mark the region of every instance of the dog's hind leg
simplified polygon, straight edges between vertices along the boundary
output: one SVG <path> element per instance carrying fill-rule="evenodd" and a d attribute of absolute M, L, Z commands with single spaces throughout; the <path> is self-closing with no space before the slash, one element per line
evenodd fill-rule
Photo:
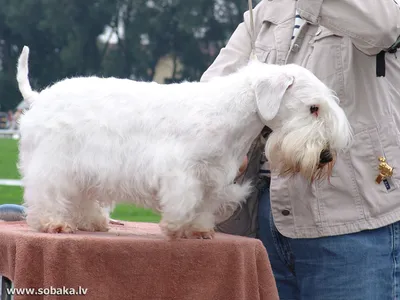
<path fill-rule="evenodd" d="M 160 203 L 162 215 L 160 226 L 164 234 L 171 238 L 187 238 L 186 233 L 196 216 L 196 210 L 203 200 L 203 191 L 201 182 L 196 177 L 184 172 L 175 172 L 168 177 L 164 177 L 161 182 L 161 187 L 158 195 L 160 199 Z M 211 231 L 213 229 L 208 227 L 207 231 Z"/>

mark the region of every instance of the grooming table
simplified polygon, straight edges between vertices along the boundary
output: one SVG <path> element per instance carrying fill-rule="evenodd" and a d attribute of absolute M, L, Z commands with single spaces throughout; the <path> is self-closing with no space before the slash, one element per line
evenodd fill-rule
<path fill-rule="evenodd" d="M 3 281 L 3 295 L 11 280 L 14 288 L 33 288 L 32 293 L 45 293 L 49 291 L 56 295 L 27 295 L 27 289 L 24 295 L 13 295 L 14 300 L 27 299 L 31 300 L 42 299 L 153 300 L 279 300 L 277 290 L 266 251 L 260 240 L 217 233 L 214 240 L 182 240 L 168 241 L 161 235 L 158 224 L 124 222 L 125 226 L 117 225 L 110 225 L 111 229 L 106 233 L 96 233 L 78 232 L 74 234 L 49 234 L 34 232 L 23 222 L 0 222 L 0 275 L 7 277 Z M 66 295 L 67 290 L 70 294 L 74 290 L 82 295 Z M 87 289 L 86 295 L 82 294 L 82 289 Z"/>

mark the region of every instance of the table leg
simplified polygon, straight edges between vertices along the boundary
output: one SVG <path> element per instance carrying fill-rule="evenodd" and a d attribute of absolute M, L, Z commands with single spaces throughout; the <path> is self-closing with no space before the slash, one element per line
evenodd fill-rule
<path fill-rule="evenodd" d="M 1 300 L 10 300 L 12 299 L 11 295 L 7 293 L 7 289 L 11 289 L 12 285 L 12 284 L 11 280 L 6 277 L 2 276 L 1 278 L 2 280 L 1 289 L 2 287 L 1 296 Z"/>

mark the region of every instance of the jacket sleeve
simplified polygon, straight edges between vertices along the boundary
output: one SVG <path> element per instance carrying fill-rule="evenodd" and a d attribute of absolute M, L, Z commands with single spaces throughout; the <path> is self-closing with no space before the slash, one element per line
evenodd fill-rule
<path fill-rule="evenodd" d="M 375 55 L 381 51 L 390 47 L 400 35 L 400 9 L 394 0 L 297 0 L 297 8 L 301 17 L 313 24 L 318 24 L 327 28 L 336 34 L 350 37 L 357 48 L 361 51 L 368 55 Z"/>
<path fill-rule="evenodd" d="M 250 16 L 248 10 L 244 14 L 244 21 L 240 23 L 232 35 L 224 48 L 223 47 L 215 60 L 202 76 L 200 81 L 207 81 L 214 77 L 227 75 L 234 72 L 239 68 L 247 64 L 251 51 L 251 45 Z M 253 8 L 253 13 L 255 28 L 255 37 L 259 32 L 262 25 L 263 1 Z"/>

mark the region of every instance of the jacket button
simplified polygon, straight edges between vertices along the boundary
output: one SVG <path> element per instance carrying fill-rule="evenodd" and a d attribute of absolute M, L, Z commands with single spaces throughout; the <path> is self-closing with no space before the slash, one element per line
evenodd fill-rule
<path fill-rule="evenodd" d="M 285 209 L 284 211 L 283 209 L 282 213 L 281 211 L 282 215 L 286 216 L 290 215 L 290 211 Z"/>
<path fill-rule="evenodd" d="M 292 51 L 294 52 L 298 52 L 300 49 L 300 45 L 296 44 L 295 43 L 292 47 Z"/>

